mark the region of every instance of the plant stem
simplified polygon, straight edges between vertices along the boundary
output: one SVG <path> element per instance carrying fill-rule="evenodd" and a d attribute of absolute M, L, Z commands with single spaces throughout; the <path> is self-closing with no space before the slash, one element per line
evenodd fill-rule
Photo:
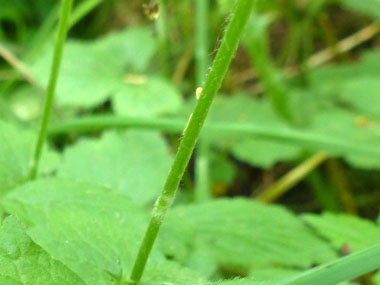
<path fill-rule="evenodd" d="M 52 66 L 51 69 L 49 82 L 45 98 L 44 108 L 43 115 L 38 138 L 35 150 L 30 173 L 30 179 L 35 179 L 38 173 L 39 164 L 42 152 L 47 135 L 47 128 L 53 102 L 55 90 L 60 68 L 63 53 L 64 45 L 67 35 L 68 26 L 70 13 L 72 8 L 73 0 L 62 0 L 61 5 L 61 14 L 59 23 L 58 34 L 57 42 L 55 48 Z"/>
<path fill-rule="evenodd" d="M 275 183 L 265 190 L 262 194 L 257 197 L 257 199 L 266 203 L 270 203 L 272 202 L 287 192 L 307 175 L 313 170 L 326 160 L 328 157 L 326 153 L 318 153 L 298 166 L 288 173 Z"/>
<path fill-rule="evenodd" d="M 207 78 L 203 91 L 192 115 L 189 120 L 188 124 L 183 133 L 184 135 L 161 194 L 157 201 L 153 211 L 152 217 L 137 256 L 131 275 L 131 279 L 135 284 L 140 282 L 149 256 L 164 218 L 175 197 L 176 191 L 179 185 L 180 181 L 187 166 L 204 123 L 212 103 L 220 87 L 235 53 L 249 17 L 251 13 L 255 0 L 238 0 L 234 9 L 231 20 L 228 26 L 222 42 L 215 59 L 211 70 Z"/>
<path fill-rule="evenodd" d="M 195 14 L 196 20 L 195 22 L 196 26 L 196 45 L 195 49 L 196 71 L 196 81 L 197 87 L 203 86 L 204 80 L 207 73 L 209 62 L 208 53 L 209 55 L 209 41 L 208 43 L 209 34 L 208 29 L 209 25 L 208 21 L 209 7 L 209 0 L 196 0 L 195 4 L 196 10 Z M 209 143 L 203 139 L 200 140 L 195 161 L 195 199 L 197 202 L 209 199 L 211 196 L 209 173 Z"/>
<path fill-rule="evenodd" d="M 374 147 L 361 144 L 327 134 L 323 134 L 314 130 L 308 131 L 308 130 L 278 126 L 264 126 L 258 123 L 252 123 L 246 124 L 242 123 L 221 121 L 223 122 L 210 122 L 205 124 L 202 132 L 209 137 L 214 136 L 214 139 L 223 139 L 232 137 L 236 139 L 243 138 L 261 138 L 284 143 L 285 142 L 294 144 L 308 148 L 312 150 L 329 152 L 341 155 L 354 153 L 363 157 L 380 159 L 380 149 Z M 109 115 L 97 115 L 68 120 L 67 122 L 53 124 L 49 128 L 49 136 L 73 132 L 78 133 L 85 133 L 109 129 L 120 129 L 131 128 L 157 130 L 174 134 L 180 134 L 187 123 L 183 119 L 139 118 L 132 118 Z"/>
<path fill-rule="evenodd" d="M 212 196 L 211 192 L 210 171 L 210 162 L 209 158 L 210 150 L 210 146 L 207 139 L 201 139 L 197 150 L 197 154 L 195 162 L 195 201 L 198 202 L 209 200 Z"/>

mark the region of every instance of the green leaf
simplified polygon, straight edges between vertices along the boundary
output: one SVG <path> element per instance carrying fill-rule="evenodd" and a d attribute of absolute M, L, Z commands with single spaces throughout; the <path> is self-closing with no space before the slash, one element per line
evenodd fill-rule
<path fill-rule="evenodd" d="M 275 282 L 269 281 L 257 281 L 250 279 L 241 279 L 237 278 L 232 280 L 228 280 L 212 283 L 209 284 L 222 285 L 279 285 Z"/>
<path fill-rule="evenodd" d="M 273 167 L 277 162 L 282 161 L 293 161 L 300 157 L 301 152 L 300 148 L 294 145 L 283 143 L 276 142 L 269 140 L 263 140 L 252 139 L 239 142 L 234 145 L 231 150 L 236 157 L 241 160 L 249 163 L 252 165 L 267 169 Z"/>
<path fill-rule="evenodd" d="M 356 252 L 372 246 L 380 242 L 380 227 L 372 222 L 363 218 L 341 214 L 325 213 L 322 215 L 314 215 L 310 214 L 303 217 L 304 220 L 310 225 L 322 236 L 331 242 L 334 247 L 338 250 L 343 249 L 345 246 L 349 252 Z"/>
<path fill-rule="evenodd" d="M 215 136 L 210 140 L 221 148 L 228 148 L 234 156 L 242 161 L 248 162 L 254 166 L 268 168 L 280 161 L 293 161 L 300 157 L 302 150 L 300 146 L 282 141 L 274 141 L 269 139 L 256 137 L 257 138 L 245 138 L 238 140 L 232 136 L 232 137 L 221 140 Z M 216 98 L 214 105 L 210 112 L 209 120 L 212 122 L 226 122 L 231 121 L 238 122 L 243 124 L 258 123 L 264 128 L 277 128 L 282 129 L 290 127 L 272 110 L 268 102 L 261 100 L 253 100 L 242 94 L 238 94 L 232 97 L 220 97 Z"/>
<path fill-rule="evenodd" d="M 379 93 L 380 86 L 379 81 L 380 77 L 378 73 L 380 66 L 380 56 L 378 51 L 366 51 L 358 62 L 335 65 L 318 69 L 309 73 L 308 77 L 311 90 L 318 92 L 318 96 L 323 96 L 337 105 L 343 106 L 347 109 L 355 110 L 358 116 L 368 116 L 376 119 L 380 119 L 380 111 L 376 106 L 380 104 Z M 362 96 L 357 96 L 358 93 Z"/>
<path fill-rule="evenodd" d="M 221 265 L 249 267 L 256 265 L 272 265 L 276 264 L 306 268 L 313 264 L 325 262 L 334 259 L 336 255 L 325 243 L 313 235 L 305 225 L 286 209 L 276 206 L 267 206 L 257 202 L 243 199 L 223 199 L 190 206 L 176 207 L 170 215 L 165 227 L 168 232 L 167 236 L 177 233 L 176 237 L 183 236 L 183 242 L 191 248 L 192 241 L 197 240 L 204 242 Z M 191 237 L 185 234 L 184 229 L 191 232 Z M 171 241 L 165 241 L 170 245 Z"/>
<path fill-rule="evenodd" d="M 2 224 L 0 230 L 0 283 L 12 285 L 37 285 L 35 284 L 57 285 L 86 284 L 79 277 L 59 261 L 55 260 L 39 246 L 33 242 L 25 232 L 23 225 L 14 217 L 11 216 L 5 219 Z"/>
<path fill-rule="evenodd" d="M 143 280 L 143 284 L 150 285 L 163 285 L 167 284 L 180 285 L 207 285 L 209 282 L 200 277 L 197 273 L 186 268 L 182 267 L 178 264 L 174 262 L 164 262 L 155 267 L 148 268 L 144 275 Z"/>
<path fill-rule="evenodd" d="M 102 103 L 117 89 L 118 85 L 122 80 L 123 72 L 123 63 L 114 55 L 106 51 L 99 49 L 92 43 L 71 40 L 66 43 L 64 54 L 56 91 L 56 101 L 58 105 L 72 107 L 93 107 Z M 49 73 L 49 66 L 51 65 L 53 50 L 49 45 L 49 50 L 45 51 L 39 58 L 37 62 L 30 67 L 33 74 L 39 80 L 43 86 L 46 86 Z"/>
<path fill-rule="evenodd" d="M 32 183 L 26 184 L 14 190 L 4 199 L 3 204 L 7 211 L 17 216 L 29 226 L 27 231 L 34 241 L 40 245 L 50 254 L 74 271 L 89 284 L 111 284 L 129 273 L 147 223 L 145 214 L 126 197 L 105 188 L 88 184 L 78 183 L 70 180 L 54 179 L 38 180 Z M 160 255 L 156 253 L 152 256 L 152 260 L 161 260 Z"/>
<path fill-rule="evenodd" d="M 212 181 L 212 183 L 217 184 L 221 184 L 228 185 L 232 183 L 236 177 L 238 172 L 237 167 L 225 154 L 221 154 L 214 151 L 210 150 L 208 154 L 208 158 L 210 159 L 210 174 Z"/>
<path fill-rule="evenodd" d="M 348 8 L 358 12 L 372 17 L 376 19 L 380 19 L 380 2 L 377 0 L 363 0 L 359 1 L 355 0 L 340 0 L 340 1 L 344 7 L 345 6 Z"/>
<path fill-rule="evenodd" d="M 231 149 L 233 155 L 244 161 L 250 162 L 254 165 L 266 166 L 270 162 L 298 159 L 303 151 L 326 151 L 332 156 L 342 157 L 353 166 L 363 168 L 380 168 L 380 154 L 378 146 L 380 135 L 377 121 L 371 120 L 364 126 L 358 123 L 361 118 L 360 113 L 327 104 L 316 104 L 310 111 L 310 117 L 306 125 L 299 127 L 289 125 L 276 115 L 265 100 L 252 99 L 241 94 L 230 97 L 219 97 L 211 111 L 210 122 L 226 125 L 231 122 L 238 123 L 243 127 L 253 126 L 257 128 L 257 135 L 252 133 L 250 138 L 235 136 L 232 131 L 228 136 L 221 137 L 218 133 L 212 133 L 211 141 L 221 148 Z M 273 152 L 273 146 L 267 142 L 272 140 L 278 147 L 279 151 Z M 276 132 L 279 139 L 274 139 L 271 135 Z M 359 150 L 359 148 L 367 149 L 367 154 Z M 260 149 L 264 153 L 253 156 Z M 375 104 L 375 100 L 370 102 Z"/>
<path fill-rule="evenodd" d="M 81 140 L 76 144 L 65 149 L 63 157 L 63 162 L 58 171 L 58 176 L 75 179 L 76 180 L 105 186 L 128 196 L 134 201 L 140 204 L 145 204 L 154 200 L 158 195 L 164 184 L 165 175 L 168 173 L 172 159 L 165 141 L 158 133 L 146 131 L 128 131 L 123 133 L 115 132 L 110 132 L 103 134 L 101 138 L 91 139 L 87 138 Z"/>
<path fill-rule="evenodd" d="M 35 134 L 7 123 L 0 121 L 0 192 L 7 191 L 26 180 L 29 173 L 31 159 L 34 149 L 34 143 L 36 140 Z M 48 151 L 43 154 L 40 172 L 41 175 L 49 173 L 57 166 L 59 158 L 55 152 Z"/>
<path fill-rule="evenodd" d="M 292 269 L 293 268 L 273 267 L 266 267 L 264 268 L 256 268 L 251 271 L 249 277 L 255 279 L 253 280 L 262 281 L 267 281 L 269 280 L 274 282 L 275 281 L 279 281 L 290 277 L 295 275 L 300 274 L 300 270 Z"/>
<path fill-rule="evenodd" d="M 152 77 L 141 75 L 147 68 L 156 49 L 155 41 L 149 30 L 144 28 L 134 28 L 115 33 L 95 41 L 87 41 L 71 40 L 66 43 L 63 61 L 57 87 L 56 101 L 58 105 L 66 107 L 77 107 L 92 108 L 103 103 L 111 97 L 113 108 L 117 114 L 135 116 L 153 116 L 176 112 L 181 104 L 181 97 L 178 91 L 168 82 L 162 78 Z M 42 85 L 46 85 L 52 58 L 52 46 L 30 66 L 32 72 Z"/>
<path fill-rule="evenodd" d="M 134 27 L 110 34 L 98 40 L 96 45 L 100 49 L 111 54 L 117 55 L 119 60 L 132 72 L 142 72 L 146 70 L 149 65 L 151 60 L 157 49 L 157 45 L 152 33 L 149 29 L 141 27 Z"/>
<path fill-rule="evenodd" d="M 341 282 L 350 280 L 377 269 L 380 267 L 380 245 L 378 245 L 367 249 L 347 256 L 317 267 L 285 280 L 278 282 L 278 285 L 302 285 L 306 284 L 311 285 L 318 285 L 322 284 L 327 285 L 335 285 Z"/>
<path fill-rule="evenodd" d="M 147 215 L 124 196 L 102 187 L 61 179 L 40 180 L 21 186 L 5 197 L 3 203 L 8 211 L 16 215 L 26 223 L 28 235 L 51 255 L 79 275 L 88 284 L 119 284 L 120 280 L 128 280 L 129 273 L 147 224 Z M 176 284 L 206 284 L 207 282 L 196 273 L 173 262 L 167 262 L 159 252 L 155 250 L 150 258 L 144 280 L 144 284 L 154 285 L 169 282 Z"/>
<path fill-rule="evenodd" d="M 113 109 L 116 114 L 129 116 L 130 117 L 149 117 L 162 114 L 171 113 L 175 110 L 179 110 L 181 103 L 181 98 L 179 92 L 169 83 L 165 79 L 157 77 L 152 77 L 150 78 L 142 78 L 143 82 L 139 82 L 135 83 L 131 82 L 126 82 L 120 86 L 114 97 L 113 104 Z"/>

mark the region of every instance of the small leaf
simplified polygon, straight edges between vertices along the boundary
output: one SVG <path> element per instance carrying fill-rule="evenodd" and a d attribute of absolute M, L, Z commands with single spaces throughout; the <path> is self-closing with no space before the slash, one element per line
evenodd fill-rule
<path fill-rule="evenodd" d="M 165 177 L 168 172 L 172 160 L 167 146 L 163 138 L 157 133 L 146 131 L 128 131 L 123 133 L 113 132 L 104 133 L 100 139 L 83 139 L 73 146 L 66 148 L 63 157 L 63 162 L 58 171 L 58 176 L 72 178 L 76 180 L 105 186 L 117 191 L 126 195 L 139 204 L 145 204 L 154 200 L 158 195 L 164 184 Z"/>

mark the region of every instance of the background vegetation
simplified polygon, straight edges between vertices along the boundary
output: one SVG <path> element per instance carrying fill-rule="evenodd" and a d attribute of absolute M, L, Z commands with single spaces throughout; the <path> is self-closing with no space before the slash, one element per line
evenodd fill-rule
<path fill-rule="evenodd" d="M 379 243 L 378 213 L 380 198 L 380 54 L 378 50 L 380 27 L 380 3 L 376 0 L 257 0 L 236 55 L 210 111 L 195 152 L 185 173 L 173 207 L 164 223 L 147 268 L 144 284 L 202 284 L 238 278 L 230 283 L 262 284 L 336 284 L 342 281 L 359 284 L 380 284 L 380 275 L 375 271 L 359 276 L 379 267 L 380 256 L 374 251 L 360 260 L 363 270 L 344 269 L 336 280 L 330 275 L 323 280 L 323 271 L 315 281 L 286 281 L 311 268 L 364 250 Z M 0 189 L 5 220 L 0 233 L 0 280 L 6 284 L 123 284 L 128 278 L 153 205 L 163 186 L 189 117 L 199 97 L 211 64 L 218 50 L 234 0 L 163 1 L 159 2 L 108 0 L 76 0 L 69 21 L 70 30 L 64 53 L 48 130 L 48 146 L 43 153 L 37 181 L 30 182 L 30 169 L 56 42 L 60 3 L 52 0 L 0 0 Z M 47 263 L 54 269 L 44 272 Z M 351 268 L 360 268 L 349 260 Z M 375 262 L 368 266 L 363 260 Z"/>

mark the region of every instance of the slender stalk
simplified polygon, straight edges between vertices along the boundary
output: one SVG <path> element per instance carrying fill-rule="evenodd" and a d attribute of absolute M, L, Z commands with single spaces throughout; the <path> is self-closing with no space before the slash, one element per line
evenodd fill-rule
<path fill-rule="evenodd" d="M 313 170 L 326 160 L 328 157 L 326 153 L 318 153 L 298 166 L 288 173 L 275 183 L 265 190 L 264 190 L 262 194 L 257 197 L 257 199 L 266 203 L 270 203 L 272 202 L 287 192 L 307 175 Z"/>
<path fill-rule="evenodd" d="M 192 115 L 189 120 L 188 124 L 183 133 L 184 135 L 164 186 L 164 188 L 154 207 L 152 217 L 137 256 L 131 275 L 132 282 L 136 284 L 141 280 L 147 261 L 165 216 L 175 197 L 176 191 L 186 168 L 212 103 L 220 87 L 235 53 L 253 7 L 255 0 L 238 0 L 234 9 L 231 20 L 228 26 L 222 42 L 215 59 L 211 70 L 206 81 L 205 86 Z"/>
<path fill-rule="evenodd" d="M 210 159 L 209 161 L 210 146 L 206 138 L 199 141 L 199 143 L 195 164 L 195 201 L 199 202 L 208 200 L 212 197 L 211 192 L 210 169 Z"/>
<path fill-rule="evenodd" d="M 209 33 L 208 29 L 209 25 L 208 21 L 209 7 L 209 0 L 196 0 L 195 4 L 196 10 L 195 14 L 196 34 L 195 36 L 196 40 L 195 54 L 196 66 L 196 81 L 197 87 L 203 86 L 204 80 L 207 73 L 209 62 L 208 53 L 209 55 Z M 209 167 L 209 144 L 203 138 L 199 143 L 197 154 L 195 161 L 195 200 L 199 202 L 200 201 L 209 199 L 211 196 L 210 190 Z"/>
<path fill-rule="evenodd" d="M 51 69 L 49 82 L 45 98 L 44 108 L 42 120 L 35 150 L 30 173 L 30 179 L 35 179 L 38 173 L 39 164 L 42 152 L 47 135 L 47 131 L 48 123 L 51 111 L 55 90 L 60 68 L 63 53 L 64 45 L 67 35 L 68 26 L 70 13 L 72 8 L 73 0 L 62 0 L 61 5 L 61 14 L 59 24 L 58 32 L 58 36 L 55 48 L 52 66 Z"/>
<path fill-rule="evenodd" d="M 374 147 L 356 143 L 340 138 L 313 131 L 306 131 L 302 129 L 292 128 L 262 126 L 262 125 L 253 123 L 245 124 L 233 122 L 210 122 L 205 124 L 203 131 L 204 135 L 217 137 L 221 139 L 228 137 L 241 138 L 258 138 L 269 139 L 275 141 L 293 143 L 297 145 L 307 147 L 313 150 L 342 154 L 352 153 L 365 157 L 376 158 L 380 159 L 380 149 Z M 66 122 L 53 124 L 49 128 L 49 136 L 73 132 L 78 133 L 85 133 L 109 129 L 120 129 L 131 128 L 157 130 L 177 134 L 181 133 L 186 124 L 185 120 L 175 119 L 163 119 L 157 118 L 153 119 L 147 118 L 133 118 L 113 116 L 98 115 L 81 118 L 71 119 Z"/>

